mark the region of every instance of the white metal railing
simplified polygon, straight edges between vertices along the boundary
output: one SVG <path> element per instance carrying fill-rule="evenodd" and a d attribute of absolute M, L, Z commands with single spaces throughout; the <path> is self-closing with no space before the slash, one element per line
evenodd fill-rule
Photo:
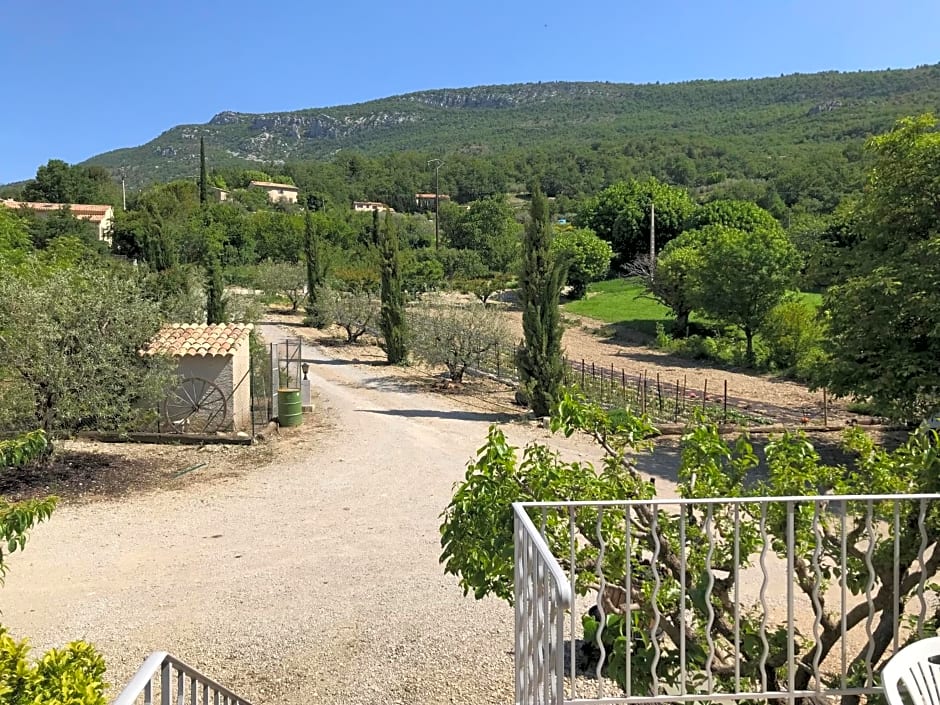
<path fill-rule="evenodd" d="M 515 668 L 517 704 L 644 703 L 763 700 L 792 703 L 841 697 L 846 704 L 880 692 L 879 668 L 904 642 L 936 632 L 940 608 L 933 582 L 940 570 L 940 495 L 907 495 L 721 498 L 515 504 Z"/>
<path fill-rule="evenodd" d="M 163 705 L 252 705 L 249 701 L 239 696 L 166 652 L 154 652 L 147 659 L 113 703 L 113 705 L 153 705 L 157 703 Z"/>

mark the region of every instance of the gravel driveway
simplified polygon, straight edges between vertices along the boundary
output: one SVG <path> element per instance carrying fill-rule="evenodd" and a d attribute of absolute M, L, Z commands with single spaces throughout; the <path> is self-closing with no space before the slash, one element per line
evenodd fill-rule
<path fill-rule="evenodd" d="M 107 657 L 113 698 L 149 652 L 166 649 L 257 703 L 507 703 L 512 701 L 512 610 L 504 602 L 464 598 L 453 577 L 445 576 L 439 564 L 439 516 L 467 462 L 484 440 L 488 424 L 500 417 L 481 411 L 470 411 L 444 396 L 403 390 L 400 377 L 380 366 L 350 364 L 315 346 L 310 376 L 316 389 L 320 428 L 308 443 L 269 465 L 234 477 L 84 505 L 65 505 L 34 533 L 26 552 L 10 559 L 11 572 L 0 594 L 3 622 L 16 635 L 28 635 L 38 650 L 81 637 L 95 643 Z M 507 424 L 507 435 L 518 445 L 548 434 L 528 424 Z M 556 438 L 551 442 L 573 457 L 592 454 L 584 440 Z"/>

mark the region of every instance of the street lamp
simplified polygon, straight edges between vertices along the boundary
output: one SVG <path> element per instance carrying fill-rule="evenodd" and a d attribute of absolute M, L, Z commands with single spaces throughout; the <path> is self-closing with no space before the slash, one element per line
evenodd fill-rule
<path fill-rule="evenodd" d="M 435 179 L 435 248 L 439 249 L 439 202 L 440 198 L 439 189 L 439 170 L 444 163 L 441 159 L 434 159 L 428 160 L 427 164 L 429 167 L 434 163 Z"/>

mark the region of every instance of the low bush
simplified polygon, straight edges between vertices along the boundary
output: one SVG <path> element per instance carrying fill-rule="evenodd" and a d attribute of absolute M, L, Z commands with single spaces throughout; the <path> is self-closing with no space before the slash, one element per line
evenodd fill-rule
<path fill-rule="evenodd" d="M 27 642 L 14 640 L 4 627 L 0 626 L 0 702 L 4 705 L 105 705 L 106 684 L 103 678 L 106 668 L 103 658 L 90 644 L 79 641 L 72 642 L 60 650 L 52 649 L 32 664 L 28 659 L 29 647 Z"/>
<path fill-rule="evenodd" d="M 746 342 L 743 336 L 738 330 L 731 328 L 718 330 L 711 334 L 695 334 L 682 338 L 674 337 L 665 332 L 665 327 L 660 323 L 656 324 L 656 339 L 657 347 L 680 357 L 697 360 L 706 360 L 730 367 L 748 366 Z M 754 341 L 754 369 L 769 369 L 770 348 L 762 338 L 756 337 Z"/>
<path fill-rule="evenodd" d="M 767 344 L 770 351 L 770 363 L 774 368 L 791 372 L 801 376 L 808 375 L 822 357 L 821 343 L 824 336 L 824 324 L 815 307 L 805 300 L 793 299 L 780 303 L 771 310 L 760 329 L 760 335 Z"/>

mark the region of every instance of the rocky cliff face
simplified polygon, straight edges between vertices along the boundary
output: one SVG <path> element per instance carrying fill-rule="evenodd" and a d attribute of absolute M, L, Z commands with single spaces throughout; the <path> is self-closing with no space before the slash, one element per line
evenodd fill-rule
<path fill-rule="evenodd" d="M 208 125 L 215 126 L 244 125 L 252 131 L 291 137 L 296 139 L 309 138 L 341 139 L 360 132 L 418 122 L 423 118 L 416 113 L 400 111 L 377 111 L 360 115 L 349 115 L 338 117 L 324 113 L 313 115 L 296 113 L 248 114 L 229 112 L 220 113 L 212 118 Z"/>

